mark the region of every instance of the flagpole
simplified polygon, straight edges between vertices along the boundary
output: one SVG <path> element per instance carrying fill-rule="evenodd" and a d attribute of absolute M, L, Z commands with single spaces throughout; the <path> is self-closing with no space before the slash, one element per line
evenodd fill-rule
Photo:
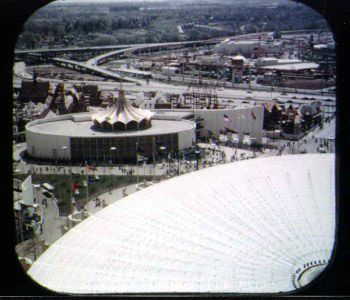
<path fill-rule="evenodd" d="M 139 162 L 138 155 L 138 142 L 136 142 L 136 170 L 137 184 L 139 183 L 139 179 L 138 164 L 138 160 Z"/>
<path fill-rule="evenodd" d="M 87 184 L 87 190 L 86 201 L 86 205 L 89 201 L 89 175 L 87 174 L 86 173 L 87 177 L 87 182 L 86 180 Z"/>
<path fill-rule="evenodd" d="M 73 191 L 72 182 L 72 166 L 71 157 L 70 160 L 70 170 L 69 174 L 70 182 L 70 200 L 71 210 L 70 208 L 72 215 L 74 211 L 73 198 L 73 193 L 72 189 Z M 64 157 L 65 156 L 65 152 L 68 147 L 66 146 L 62 146 L 61 149 L 63 149 L 64 153 Z"/>
<path fill-rule="evenodd" d="M 156 165 L 155 158 L 155 137 L 153 137 L 152 140 L 153 160 L 153 183 L 155 179 L 155 169 Z"/>

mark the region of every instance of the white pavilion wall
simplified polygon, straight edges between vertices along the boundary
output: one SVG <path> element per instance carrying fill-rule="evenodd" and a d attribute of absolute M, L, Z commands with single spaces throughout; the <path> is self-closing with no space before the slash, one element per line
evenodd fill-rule
<path fill-rule="evenodd" d="M 263 133 L 263 125 L 264 111 L 262 106 L 252 106 L 252 107 L 232 109 L 208 110 L 195 110 L 195 117 L 199 117 L 203 119 L 201 123 L 204 128 L 202 131 L 202 136 L 207 136 L 208 130 L 218 137 L 220 133 L 220 130 L 224 130 L 225 127 L 243 134 L 245 133 L 249 133 L 251 137 L 256 139 L 255 142 L 260 144 L 262 139 Z M 224 119 L 224 114 L 230 118 L 230 121 L 226 122 Z"/>
<path fill-rule="evenodd" d="M 195 128 L 195 124 L 193 123 L 194 124 L 192 129 L 188 130 L 185 130 L 178 133 L 178 149 L 181 150 L 186 149 L 192 146 L 192 144 L 196 141 Z"/>
<path fill-rule="evenodd" d="M 26 132 L 27 151 L 30 156 L 38 158 L 51 159 L 70 159 L 71 156 L 70 151 L 70 136 L 64 136 L 45 134 L 28 130 Z M 61 148 L 63 147 L 68 147 L 65 149 Z"/>

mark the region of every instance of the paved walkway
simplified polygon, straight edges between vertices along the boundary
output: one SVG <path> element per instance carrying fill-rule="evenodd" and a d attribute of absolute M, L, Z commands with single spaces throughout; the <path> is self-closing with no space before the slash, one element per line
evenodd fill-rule
<path fill-rule="evenodd" d="M 85 206 L 86 209 L 88 213 L 93 214 L 105 207 L 116 201 L 121 199 L 126 196 L 135 192 L 136 192 L 136 184 L 132 184 L 127 186 L 115 189 L 109 192 L 103 194 L 97 197 L 98 199 L 99 197 L 101 205 L 97 206 L 96 207 L 96 202 L 93 200 L 89 201 Z"/>
<path fill-rule="evenodd" d="M 54 242 L 62 236 L 62 226 L 65 222 L 64 218 L 60 218 L 57 204 L 55 200 L 47 198 L 47 206 L 42 204 L 42 199 L 44 198 L 41 194 L 41 190 L 33 188 L 35 189 L 33 190 L 35 199 L 37 199 L 36 203 L 38 204 L 41 211 L 42 219 L 42 232 L 40 229 L 40 224 L 35 232 L 35 237 L 28 240 L 24 241 L 16 246 L 16 251 L 19 257 L 25 257 L 29 258 L 33 261 L 41 255 L 45 250 L 45 248 Z M 47 246 L 44 245 L 45 242 Z"/>
<path fill-rule="evenodd" d="M 278 140 L 274 142 L 278 145 L 278 148 L 282 149 L 282 154 L 296 154 L 301 152 L 312 153 L 319 153 L 319 148 L 323 148 L 327 152 L 335 152 L 335 148 L 334 141 L 332 141 L 335 137 L 335 126 L 336 120 L 332 119 L 330 123 L 324 123 L 322 130 L 318 126 L 315 128 L 308 134 L 298 141 Z"/>

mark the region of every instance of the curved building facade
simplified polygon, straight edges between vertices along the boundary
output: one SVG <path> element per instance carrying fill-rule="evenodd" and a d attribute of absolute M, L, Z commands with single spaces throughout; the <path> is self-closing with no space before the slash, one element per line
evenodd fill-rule
<path fill-rule="evenodd" d="M 96 127 L 89 113 L 80 113 L 60 116 L 38 120 L 28 123 L 26 127 L 27 154 L 31 157 L 44 160 L 69 160 L 73 162 L 92 162 L 97 161 L 104 162 L 129 163 L 135 163 L 136 159 L 136 151 L 151 160 L 154 154 L 159 155 L 159 145 L 164 146 L 167 152 L 173 152 L 191 147 L 195 140 L 195 123 L 185 120 L 161 120 L 163 119 L 152 120 L 152 125 L 138 130 L 101 130 Z"/>
<path fill-rule="evenodd" d="M 276 293 L 293 291 L 310 283 L 327 267 L 333 251 L 335 235 L 335 158 L 333 154 L 308 154 L 252 159 L 213 167 L 170 179 L 142 190 L 113 203 L 82 222 L 49 247 L 30 268 L 28 274 L 41 285 L 58 292 L 75 293 L 108 293 L 185 292 Z"/>

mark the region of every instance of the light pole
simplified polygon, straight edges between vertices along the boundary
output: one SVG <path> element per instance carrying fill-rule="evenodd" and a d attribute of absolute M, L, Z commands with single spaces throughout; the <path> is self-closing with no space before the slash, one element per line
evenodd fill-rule
<path fill-rule="evenodd" d="M 114 154 L 117 148 L 113 146 L 111 148 L 110 146 L 111 153 L 113 153 L 111 156 L 111 161 L 113 164 L 113 159 L 115 155 Z M 113 177 L 112 178 L 112 187 L 114 183 Z M 112 174 L 111 174 L 112 176 L 114 175 Z"/>
<path fill-rule="evenodd" d="M 114 155 L 114 151 L 115 152 L 117 148 L 113 146 L 114 147 L 110 147 L 111 152 L 112 153 L 113 153 L 112 155 L 111 153 L 111 159 L 112 163 L 113 161 L 113 159 L 115 155 Z"/>
<path fill-rule="evenodd" d="M 253 137 L 251 137 L 250 139 L 249 148 L 250 152 L 251 150 L 251 145 L 255 143 L 252 142 L 257 140 L 257 138 Z"/>
<path fill-rule="evenodd" d="M 71 213 L 73 213 L 74 212 L 73 203 L 72 186 L 72 165 L 70 164 L 69 180 L 70 182 L 70 197 Z M 65 151 L 69 148 L 66 146 L 62 146 L 61 148 L 64 152 L 64 158 L 65 156 Z"/>
<path fill-rule="evenodd" d="M 166 147 L 164 146 L 160 146 L 159 148 L 160 152 L 161 150 L 162 156 L 166 154 L 165 153 Z M 169 160 L 168 162 L 168 166 L 167 167 L 169 171 Z"/>
<path fill-rule="evenodd" d="M 138 186 L 139 181 L 139 177 L 138 164 L 139 160 L 138 153 L 138 142 L 136 142 L 136 170 L 137 184 Z"/>
<path fill-rule="evenodd" d="M 195 150 L 196 160 L 196 170 L 199 170 L 199 156 L 201 152 L 199 151 L 201 150 Z"/>
<path fill-rule="evenodd" d="M 32 238 L 32 246 L 33 248 L 34 262 L 37 258 L 36 251 L 35 246 L 36 248 L 35 238 L 36 240 L 36 228 L 37 224 L 36 221 L 32 220 L 30 225 L 28 226 L 32 228 L 33 237 Z"/>
<path fill-rule="evenodd" d="M 155 137 L 152 137 L 152 152 L 153 168 L 153 182 L 155 179 L 155 169 L 156 165 L 155 158 L 156 153 L 155 152 L 156 148 L 155 141 Z"/>

